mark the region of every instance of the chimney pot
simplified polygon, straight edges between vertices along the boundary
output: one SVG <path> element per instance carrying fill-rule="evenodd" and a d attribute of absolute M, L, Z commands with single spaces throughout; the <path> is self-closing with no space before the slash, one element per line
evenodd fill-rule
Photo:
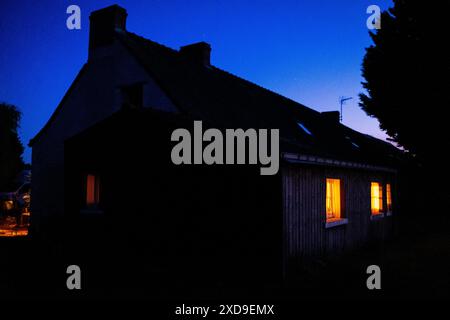
<path fill-rule="evenodd" d="M 199 43 L 189 44 L 191 45 L 182 46 L 179 51 L 182 57 L 194 62 L 197 63 L 201 64 L 205 66 L 209 66 L 210 64 L 210 59 L 211 47 L 208 43 L 204 42 L 197 42 Z"/>
<path fill-rule="evenodd" d="M 325 111 L 320 114 L 324 117 L 324 119 L 331 122 L 338 123 L 340 122 L 340 112 L 338 111 Z"/>
<path fill-rule="evenodd" d="M 113 5 L 108 7 L 92 12 L 90 16 L 89 52 L 90 54 L 95 48 L 112 44 L 114 40 L 114 34 L 117 29 L 122 30 L 126 30 L 126 25 L 127 11 L 123 8 L 117 5 Z"/>

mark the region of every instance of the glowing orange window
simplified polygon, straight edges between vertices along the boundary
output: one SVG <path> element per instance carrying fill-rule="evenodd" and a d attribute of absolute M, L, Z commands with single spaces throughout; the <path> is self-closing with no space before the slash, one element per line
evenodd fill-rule
<path fill-rule="evenodd" d="M 383 189 L 381 184 L 377 182 L 372 182 L 371 185 L 371 209 L 372 215 L 382 214 L 383 210 Z"/>
<path fill-rule="evenodd" d="M 340 183 L 340 179 L 330 179 L 326 178 L 326 217 L 327 221 L 332 221 L 336 220 L 341 219 L 341 206 Z"/>
<path fill-rule="evenodd" d="M 86 205 L 90 207 L 99 205 L 100 196 L 99 198 L 100 192 L 100 181 L 98 176 L 92 174 L 88 174 L 87 176 L 86 183 Z"/>
<path fill-rule="evenodd" d="M 387 212 L 391 213 L 392 211 L 392 197 L 391 190 L 391 186 L 388 182 L 388 184 L 386 184 L 386 196 Z"/>

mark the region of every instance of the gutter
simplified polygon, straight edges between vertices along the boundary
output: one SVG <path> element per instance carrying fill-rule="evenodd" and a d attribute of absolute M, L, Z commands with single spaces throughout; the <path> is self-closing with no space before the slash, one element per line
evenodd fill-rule
<path fill-rule="evenodd" d="M 359 169 L 373 171 L 379 171 L 393 173 L 397 173 L 397 170 L 389 167 L 372 165 L 368 164 L 341 160 L 326 158 L 317 156 L 309 155 L 304 155 L 293 153 L 287 153 L 282 153 L 281 158 L 289 163 L 298 164 L 303 164 L 316 165 L 338 167 L 344 168 Z"/>

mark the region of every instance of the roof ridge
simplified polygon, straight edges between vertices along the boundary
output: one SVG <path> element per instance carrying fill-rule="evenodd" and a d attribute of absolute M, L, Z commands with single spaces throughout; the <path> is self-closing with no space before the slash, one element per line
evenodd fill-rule
<path fill-rule="evenodd" d="M 272 90 L 256 83 L 243 78 L 239 76 L 228 71 L 222 69 L 214 65 L 212 65 L 209 67 L 213 70 L 218 71 L 225 74 L 225 75 L 233 77 L 252 86 L 256 88 L 261 89 L 276 95 L 281 98 L 297 105 L 300 107 L 306 108 L 309 112 L 320 114 L 320 112 L 312 108 L 308 107 L 301 103 Z M 126 31 L 126 33 L 137 38 L 149 43 L 149 44 L 156 45 L 164 49 L 169 51 L 174 54 L 179 54 L 179 51 L 144 37 L 136 34 L 132 32 Z"/>
<path fill-rule="evenodd" d="M 137 34 L 129 31 L 125 31 L 126 34 L 144 41 L 152 45 L 155 45 L 163 49 L 172 53 L 177 54 L 178 52 L 178 50 L 172 48 L 164 45 L 152 40 L 148 39 Z"/>
<path fill-rule="evenodd" d="M 218 111 L 215 120 L 219 121 L 217 117 L 223 117 L 226 113 L 230 115 L 227 121 L 236 121 L 237 114 L 242 111 L 235 108 L 228 110 L 224 103 L 230 103 L 232 98 L 226 99 L 208 97 L 210 93 L 200 91 L 208 89 L 213 83 L 217 86 L 226 86 L 236 94 L 241 94 L 246 91 L 240 99 L 251 107 L 245 109 L 243 114 L 246 118 L 253 112 L 262 112 L 265 118 L 251 119 L 249 123 L 266 124 L 280 123 L 284 131 L 284 138 L 289 138 L 295 145 L 301 141 L 297 136 L 295 122 L 303 119 L 317 130 L 321 130 L 323 138 L 316 140 L 315 144 L 319 149 L 323 143 L 322 139 L 329 138 L 336 134 L 343 137 L 348 135 L 358 143 L 362 142 L 371 144 L 383 149 L 398 150 L 393 144 L 360 132 L 341 123 L 323 126 L 322 112 L 315 110 L 281 94 L 213 65 L 204 66 L 191 64 L 180 58 L 179 51 L 163 45 L 130 32 L 124 32 L 122 38 L 126 43 L 126 38 L 131 39 L 128 43 L 133 51 L 138 54 L 144 65 L 178 108 L 197 116 L 204 114 L 210 116 L 212 115 L 211 110 L 206 104 L 215 103 Z M 180 64 L 182 76 L 177 77 L 177 72 L 170 66 L 170 72 L 163 71 L 173 60 Z M 199 79 L 196 87 L 189 89 L 193 78 Z M 154 61 L 158 55 L 167 57 L 160 62 Z M 219 96 L 228 93 L 218 90 L 212 90 Z M 155 59 L 145 60 L 148 54 L 152 55 Z M 345 151 L 330 150 L 331 154 L 336 151 L 336 155 Z M 245 121 L 237 121 L 241 126 Z M 175 78 L 170 80 L 170 76 Z M 255 107 L 260 105 L 260 109 Z"/>
<path fill-rule="evenodd" d="M 312 111 L 314 113 L 320 114 L 320 112 L 304 105 L 301 103 L 283 95 L 270 89 L 258 84 L 243 78 L 228 71 L 222 69 L 213 65 L 211 67 L 214 69 L 227 75 L 233 77 L 237 79 L 253 86 L 259 89 L 262 89 L 276 95 L 281 98 L 295 104 L 307 109 L 308 111 Z"/>

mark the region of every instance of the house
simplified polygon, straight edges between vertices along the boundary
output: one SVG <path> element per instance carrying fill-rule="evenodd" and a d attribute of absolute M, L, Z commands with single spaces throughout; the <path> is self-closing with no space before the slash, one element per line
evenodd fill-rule
<path fill-rule="evenodd" d="M 241 270 L 247 265 L 249 273 L 262 266 L 276 270 L 286 269 L 290 262 L 309 257 L 333 255 L 352 250 L 370 242 L 382 241 L 392 234 L 395 220 L 399 213 L 397 166 L 402 153 L 390 144 L 353 130 L 339 123 L 339 112 L 318 112 L 216 67 L 210 61 L 211 46 L 203 41 L 174 50 L 141 37 L 126 30 L 127 10 L 115 5 L 93 12 L 90 17 L 90 34 L 88 59 L 46 125 L 31 141 L 33 170 L 32 225 L 36 233 L 46 234 L 67 229 L 84 237 L 108 237 L 109 241 L 120 246 L 124 238 L 141 251 L 150 251 L 161 258 L 182 263 L 182 256 L 207 256 L 212 265 Z M 176 166 L 170 160 L 170 134 L 174 128 L 192 127 L 193 120 L 202 120 L 205 126 L 217 128 L 276 128 L 280 130 L 280 170 L 276 176 L 261 176 L 255 166 Z"/>

